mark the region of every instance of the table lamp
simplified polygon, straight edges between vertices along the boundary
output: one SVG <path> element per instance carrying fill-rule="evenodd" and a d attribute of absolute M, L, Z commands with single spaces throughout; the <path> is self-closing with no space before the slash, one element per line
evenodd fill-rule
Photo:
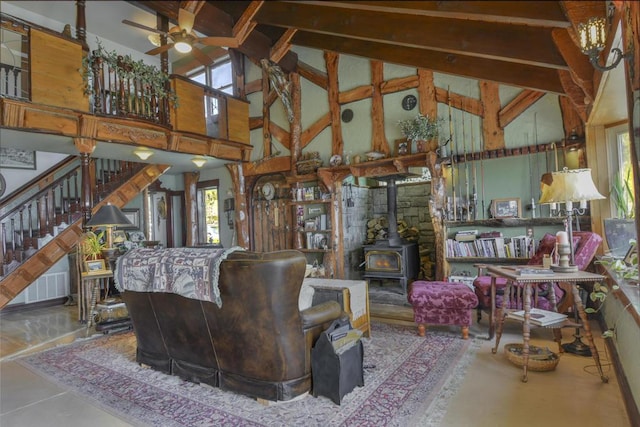
<path fill-rule="evenodd" d="M 541 197 L 538 204 L 549 204 L 551 209 L 551 216 L 566 216 L 567 220 L 567 238 L 569 246 L 569 253 L 570 261 L 569 266 L 575 266 L 574 257 L 572 220 L 574 215 L 583 215 L 586 211 L 587 205 L 587 201 L 606 198 L 599 193 L 592 179 L 590 169 L 569 169 L 565 167 L 563 170 L 544 174 L 541 180 Z M 574 207 L 574 203 L 578 203 L 578 208 Z M 564 209 L 560 205 L 564 203 Z"/>
<path fill-rule="evenodd" d="M 101 226 L 106 228 L 106 233 L 107 239 L 105 253 L 105 258 L 110 259 L 113 255 L 114 250 L 113 246 L 112 229 L 117 226 L 134 226 L 116 205 L 108 204 L 102 206 L 90 219 L 85 225 L 88 227 L 96 227 Z"/>
<path fill-rule="evenodd" d="M 573 272 L 578 270 L 574 257 L 572 215 L 583 215 L 587 207 L 587 201 L 606 198 L 598 192 L 592 179 L 590 169 L 571 169 L 565 168 L 561 171 L 544 174 L 541 180 L 541 193 L 540 204 L 549 204 L 551 208 L 551 215 L 566 216 L 566 233 L 558 232 L 558 252 L 567 252 L 570 257 L 570 263 L 560 261 L 560 265 L 551 267 L 557 272 Z M 582 356 L 591 356 L 590 347 L 581 341 L 580 328 L 577 327 L 574 335 L 575 339 L 570 343 L 561 345 L 565 351 Z M 578 322 L 578 314 L 576 309 L 575 311 L 576 323 Z M 579 203 L 578 208 L 574 208 L 574 203 Z M 566 208 L 560 207 L 563 202 Z M 566 241 L 568 245 L 562 244 Z M 579 222 L 577 224 L 579 230 Z"/>

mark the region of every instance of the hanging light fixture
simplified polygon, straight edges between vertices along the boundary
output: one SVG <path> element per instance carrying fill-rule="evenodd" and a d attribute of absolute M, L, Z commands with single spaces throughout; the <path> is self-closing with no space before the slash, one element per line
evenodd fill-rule
<path fill-rule="evenodd" d="M 136 156 L 142 160 L 146 160 L 154 154 L 155 153 L 151 150 L 145 147 L 137 147 L 133 152 Z"/>
<path fill-rule="evenodd" d="M 172 36 L 175 42 L 174 47 L 178 52 L 183 53 L 187 53 L 191 52 L 192 48 L 192 42 L 191 38 L 187 35 L 184 30 L 179 34 Z"/>
<path fill-rule="evenodd" d="M 194 164 L 199 168 L 203 167 L 207 160 L 204 157 L 200 156 L 196 156 L 191 159 Z"/>
<path fill-rule="evenodd" d="M 601 71 L 606 71 L 611 70 L 617 66 L 623 58 L 630 59 L 631 53 L 624 54 L 619 48 L 614 48 L 610 51 L 614 54 L 611 64 L 608 66 L 603 66 L 598 63 L 600 53 L 606 46 L 607 21 L 605 17 L 592 17 L 585 23 L 578 24 L 578 33 L 581 52 L 588 56 L 592 65 L 597 69 Z"/>

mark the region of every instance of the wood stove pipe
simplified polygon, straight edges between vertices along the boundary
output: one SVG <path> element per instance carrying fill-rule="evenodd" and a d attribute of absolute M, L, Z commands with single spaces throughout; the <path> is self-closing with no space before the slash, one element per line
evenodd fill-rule
<path fill-rule="evenodd" d="M 390 246 L 398 246 L 402 244 L 402 240 L 398 232 L 397 225 L 397 188 L 395 179 L 393 177 L 387 181 L 387 194 L 388 216 L 389 227 L 388 228 L 388 240 Z"/>

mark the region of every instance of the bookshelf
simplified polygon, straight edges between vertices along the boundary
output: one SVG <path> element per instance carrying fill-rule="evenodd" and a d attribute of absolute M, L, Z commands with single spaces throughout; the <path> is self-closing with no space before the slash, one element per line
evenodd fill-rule
<path fill-rule="evenodd" d="M 519 265 L 526 264 L 534 253 L 538 242 L 546 233 L 554 234 L 563 228 L 563 218 L 521 218 L 489 219 L 470 221 L 445 221 L 444 233 L 446 266 L 444 275 L 462 275 L 475 276 L 478 271 L 474 264 L 496 264 Z M 456 233 L 476 230 L 478 234 L 493 232 L 502 234 L 498 237 L 490 237 L 468 241 L 455 241 Z M 505 243 L 514 239 L 521 239 L 520 243 L 510 248 L 508 252 L 497 247 Z M 523 239 L 528 233 L 532 234 L 532 240 L 527 241 Z"/>

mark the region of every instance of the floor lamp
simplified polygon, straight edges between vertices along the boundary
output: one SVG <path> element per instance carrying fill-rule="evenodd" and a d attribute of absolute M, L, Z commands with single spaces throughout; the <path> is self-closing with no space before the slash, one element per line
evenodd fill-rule
<path fill-rule="evenodd" d="M 573 228 L 572 224 L 574 216 L 585 215 L 588 201 L 606 198 L 598 192 L 592 179 L 590 169 L 569 169 L 565 167 L 562 171 L 553 172 L 549 174 L 545 174 L 541 180 L 542 184 L 540 204 L 550 204 L 551 216 L 565 216 L 567 238 L 566 247 L 564 242 L 559 241 L 557 249 L 561 257 L 559 264 L 553 269 L 558 272 L 573 272 L 578 270 L 575 264 L 573 241 Z M 587 356 L 591 355 L 589 347 L 581 342 L 580 328 L 577 327 L 574 335 L 575 339 L 572 343 L 563 344 L 563 348 L 570 353 Z M 574 313 L 577 324 L 578 320 L 577 311 L 574 306 Z M 577 208 L 573 207 L 575 203 L 579 204 Z M 568 254 L 569 259 L 565 260 Z"/>

